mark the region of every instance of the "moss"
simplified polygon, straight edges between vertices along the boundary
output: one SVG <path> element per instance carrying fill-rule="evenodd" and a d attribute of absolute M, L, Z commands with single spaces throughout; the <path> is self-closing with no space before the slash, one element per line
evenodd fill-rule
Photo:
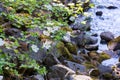
<path fill-rule="evenodd" d="M 105 73 L 104 75 L 103 73 L 103 79 L 108 80 L 110 80 L 114 78 L 113 75 L 109 73 Z"/>
<path fill-rule="evenodd" d="M 88 54 L 91 59 L 98 60 L 99 56 L 97 52 L 96 51 L 92 51 L 88 53 Z"/>
<path fill-rule="evenodd" d="M 101 63 L 103 60 L 110 59 L 110 55 L 109 55 L 105 53 L 101 53 L 99 57 L 99 62 Z"/>
<path fill-rule="evenodd" d="M 67 49 L 71 52 L 69 53 L 77 54 L 77 46 L 76 45 L 71 43 L 67 43 L 66 45 Z"/>
<path fill-rule="evenodd" d="M 87 69 L 91 69 L 96 67 L 92 64 L 90 63 L 92 62 L 87 62 L 82 65 L 85 65 Z"/>
<path fill-rule="evenodd" d="M 56 46 L 56 47 L 58 51 L 62 56 L 66 56 L 70 59 L 72 59 L 72 56 L 68 49 L 66 48 L 63 42 L 58 42 Z"/>

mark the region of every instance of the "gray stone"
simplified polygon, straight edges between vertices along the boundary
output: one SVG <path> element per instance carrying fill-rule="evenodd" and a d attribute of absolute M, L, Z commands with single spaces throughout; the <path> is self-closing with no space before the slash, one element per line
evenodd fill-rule
<path fill-rule="evenodd" d="M 114 39 L 114 35 L 110 32 L 109 31 L 105 32 L 102 32 L 100 35 L 101 39 L 106 41 L 109 42 L 109 41 Z"/>
<path fill-rule="evenodd" d="M 64 62 L 67 67 L 68 65 L 68 67 L 76 72 L 83 74 L 86 73 L 86 67 L 83 65 L 73 62 L 65 60 Z"/>
<path fill-rule="evenodd" d="M 76 74 L 74 73 L 76 72 L 71 69 L 61 64 L 56 64 L 58 65 L 55 65 L 50 68 L 51 70 L 48 74 L 48 76 L 47 74 L 48 79 L 53 80 L 65 80 L 65 78 L 69 75 Z"/>
<path fill-rule="evenodd" d="M 59 63 L 61 62 L 57 59 L 57 57 L 51 54 L 47 54 L 47 55 L 43 61 L 44 64 L 48 66 L 52 66 Z"/>

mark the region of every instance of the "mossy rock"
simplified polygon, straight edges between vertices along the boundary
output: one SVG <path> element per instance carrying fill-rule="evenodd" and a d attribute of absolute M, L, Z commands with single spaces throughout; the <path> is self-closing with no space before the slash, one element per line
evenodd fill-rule
<path fill-rule="evenodd" d="M 91 69 L 96 67 L 90 62 L 86 62 L 82 65 L 86 66 L 87 69 Z"/>
<path fill-rule="evenodd" d="M 105 53 L 100 53 L 99 58 L 98 62 L 99 60 L 100 64 L 103 60 L 110 59 L 110 55 Z"/>
<path fill-rule="evenodd" d="M 70 43 L 66 43 L 65 45 L 70 52 L 70 53 L 78 55 L 77 54 L 77 46 L 74 44 Z"/>
<path fill-rule="evenodd" d="M 66 48 L 63 42 L 58 42 L 56 45 L 56 47 L 58 51 L 59 54 L 63 56 L 66 56 L 70 59 L 72 59 L 72 56 L 68 49 Z"/>
<path fill-rule="evenodd" d="M 102 75 L 102 78 L 106 80 L 113 80 L 114 78 L 114 76 L 110 73 L 106 73 Z"/>
<path fill-rule="evenodd" d="M 96 77 L 99 77 L 100 73 L 101 72 L 97 69 L 91 69 L 89 73 L 90 76 L 98 78 Z"/>
<path fill-rule="evenodd" d="M 99 56 L 97 52 L 96 51 L 92 51 L 88 53 L 88 54 L 91 59 L 98 60 L 99 58 Z"/>

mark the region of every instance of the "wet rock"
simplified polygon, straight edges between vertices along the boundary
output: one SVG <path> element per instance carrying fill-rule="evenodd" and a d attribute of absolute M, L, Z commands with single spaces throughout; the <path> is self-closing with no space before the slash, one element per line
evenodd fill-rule
<path fill-rule="evenodd" d="M 95 44 L 99 41 L 98 40 L 96 37 L 88 35 L 87 36 L 86 34 L 85 39 L 86 44 Z"/>
<path fill-rule="evenodd" d="M 85 45 L 85 49 L 89 50 L 90 51 L 94 50 L 98 50 L 98 45 Z"/>
<path fill-rule="evenodd" d="M 86 72 L 86 67 L 83 65 L 73 62 L 65 60 L 64 62 L 66 66 L 75 71 L 76 72 L 83 74 L 87 73 Z"/>
<path fill-rule="evenodd" d="M 113 6 L 108 6 L 107 9 L 117 9 L 119 7 Z"/>
<path fill-rule="evenodd" d="M 99 70 L 97 69 L 92 69 L 89 71 L 89 75 L 97 78 L 100 74 Z"/>
<path fill-rule="evenodd" d="M 96 14 L 98 16 L 102 16 L 103 12 L 101 11 L 97 11 Z"/>
<path fill-rule="evenodd" d="M 85 45 L 92 44 L 96 44 L 98 40 L 96 37 L 85 34 L 87 33 L 81 32 L 80 35 L 79 35 L 76 37 L 72 37 L 71 40 L 73 42 L 79 47 L 84 47 Z"/>
<path fill-rule="evenodd" d="M 99 61 L 100 63 L 105 60 L 110 59 L 110 55 L 105 53 L 100 53 L 99 56 Z"/>
<path fill-rule="evenodd" d="M 80 35 L 79 35 L 75 37 L 71 37 L 71 41 L 77 45 L 79 47 L 83 47 L 85 44 L 84 37 L 85 39 L 84 35 L 85 37 L 85 33 L 83 32 L 81 32 Z"/>
<path fill-rule="evenodd" d="M 75 72 L 73 70 L 61 64 L 58 64 L 51 67 L 51 72 L 48 73 L 47 77 L 48 77 L 48 79 L 50 79 L 50 80 L 57 80 L 55 78 L 57 78 L 59 80 L 60 79 L 60 80 L 65 80 L 65 77 L 67 77 L 69 75 L 75 74 Z M 54 78 L 54 79 L 53 79 Z"/>
<path fill-rule="evenodd" d="M 102 65 L 100 64 L 98 67 L 100 74 L 108 73 L 112 73 L 112 71 L 113 71 L 111 67 Z"/>
<path fill-rule="evenodd" d="M 100 35 L 101 39 L 107 41 L 105 42 L 109 42 L 109 41 L 114 39 L 114 35 L 110 32 L 109 31 L 107 32 L 102 32 Z"/>
<path fill-rule="evenodd" d="M 106 7 L 102 5 L 98 5 L 97 8 L 102 9 Z"/>
<path fill-rule="evenodd" d="M 115 51 L 120 49 L 120 36 L 114 39 L 108 43 L 108 49 L 110 50 L 114 50 Z"/>
<path fill-rule="evenodd" d="M 55 65 L 56 64 L 60 63 L 56 56 L 55 56 L 51 54 L 47 54 L 47 55 L 43 61 L 44 64 L 50 67 L 51 66 Z"/>
<path fill-rule="evenodd" d="M 68 79 L 69 80 L 94 80 L 90 77 L 85 75 L 70 75 Z"/>

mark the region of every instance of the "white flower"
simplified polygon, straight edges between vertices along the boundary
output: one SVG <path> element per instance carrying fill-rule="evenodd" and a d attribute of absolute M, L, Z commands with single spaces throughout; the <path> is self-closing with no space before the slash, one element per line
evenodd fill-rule
<path fill-rule="evenodd" d="M 45 30 L 44 32 L 43 30 L 43 34 L 47 36 L 50 36 L 50 32 Z"/>
<path fill-rule="evenodd" d="M 49 49 L 51 47 L 52 41 L 48 40 L 46 40 L 43 44 L 43 48 Z"/>
<path fill-rule="evenodd" d="M 5 42 L 0 38 L 0 46 L 3 46 Z"/>
<path fill-rule="evenodd" d="M 38 52 L 39 48 L 35 45 L 32 45 L 31 47 L 34 52 Z"/>

